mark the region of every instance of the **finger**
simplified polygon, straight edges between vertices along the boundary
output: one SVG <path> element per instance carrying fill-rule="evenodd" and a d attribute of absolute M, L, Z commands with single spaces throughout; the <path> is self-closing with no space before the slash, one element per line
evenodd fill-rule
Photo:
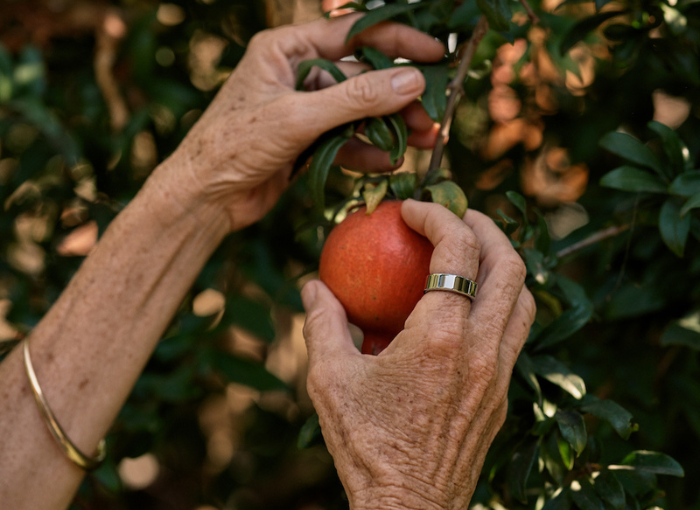
<path fill-rule="evenodd" d="M 350 30 L 357 20 L 361 18 L 363 14 L 356 14 L 330 20 L 319 19 L 303 25 L 284 27 L 268 32 L 288 58 L 310 58 L 319 57 L 332 60 L 339 60 L 354 53 L 355 49 L 364 46 L 371 46 L 381 51 L 391 58 L 401 57 L 420 62 L 433 62 L 444 58 L 445 50 L 443 44 L 430 36 L 406 25 L 395 23 L 381 23 L 365 30 L 346 43 L 346 38 Z"/>
<path fill-rule="evenodd" d="M 401 114 L 410 130 L 425 132 L 434 129 L 436 124 L 429 116 L 420 102 L 415 101 L 411 103 L 405 108 L 402 110 Z"/>
<path fill-rule="evenodd" d="M 412 132 L 407 139 L 407 144 L 418 149 L 430 149 L 434 148 L 439 132 L 440 126 L 436 124 L 434 128 L 428 131 Z"/>
<path fill-rule="evenodd" d="M 306 319 L 304 327 L 304 332 L 310 364 L 327 357 L 359 355 L 359 351 L 355 348 L 349 331 L 346 313 L 343 307 L 330 290 L 321 281 L 311 281 L 304 286 L 301 295 L 306 312 Z"/>
<path fill-rule="evenodd" d="M 525 266 L 521 258 L 513 248 L 507 236 L 502 232 L 491 218 L 477 211 L 468 210 L 464 220 L 482 242 L 479 273 L 477 281 L 479 285 L 478 294 L 472 306 L 472 317 L 481 324 L 488 324 L 490 329 L 495 332 L 504 331 L 522 290 L 526 274 Z"/>
<path fill-rule="evenodd" d="M 501 343 L 499 357 L 499 370 L 503 373 L 510 374 L 527 339 L 532 325 L 535 319 L 536 309 L 534 298 L 528 289 L 524 287 L 521 292 L 513 312 L 507 325 Z"/>
<path fill-rule="evenodd" d="M 480 241 L 472 230 L 458 217 L 441 205 L 407 200 L 402 207 L 402 215 L 407 224 L 419 233 L 427 237 L 435 247 L 430 264 L 430 273 L 447 273 L 475 279 L 479 269 Z M 469 316 L 470 300 L 466 297 L 449 292 L 438 292 L 426 293 L 414 310 L 416 322 L 426 321 L 441 324 L 441 328 L 452 327 L 460 338 L 465 324 L 458 319 L 465 319 Z"/>
<path fill-rule="evenodd" d="M 381 150 L 356 138 L 351 138 L 340 150 L 336 158 L 335 162 L 343 167 L 348 169 L 366 173 L 384 173 L 393 171 L 400 166 L 403 160 L 401 159 L 393 166 L 391 162 L 389 153 Z"/>
<path fill-rule="evenodd" d="M 306 87 L 307 90 L 317 90 L 326 88 L 337 84 L 337 80 L 333 78 L 331 74 L 326 71 L 322 71 L 318 67 L 314 67 L 305 83 L 309 83 L 312 84 Z M 372 70 L 372 67 L 367 64 L 359 62 L 347 62 L 341 61 L 336 63 L 336 65 L 346 77 L 351 77 L 356 76 L 364 72 Z"/>
<path fill-rule="evenodd" d="M 280 99 L 287 104 L 282 105 L 284 111 L 290 111 L 299 127 L 294 135 L 300 138 L 299 143 L 310 143 L 323 133 L 340 125 L 368 117 L 374 117 L 391 114 L 404 108 L 419 96 L 425 88 L 425 81 L 422 74 L 417 69 L 407 67 L 368 72 L 351 78 L 341 83 L 318 91 L 287 94 Z"/>

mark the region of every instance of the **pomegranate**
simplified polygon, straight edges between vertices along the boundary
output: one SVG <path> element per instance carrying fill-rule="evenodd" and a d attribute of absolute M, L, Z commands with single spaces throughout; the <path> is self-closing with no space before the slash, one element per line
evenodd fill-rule
<path fill-rule="evenodd" d="M 380 204 L 374 212 L 368 215 L 365 206 L 353 213 L 332 230 L 325 243 L 320 260 L 319 277 L 337 297 L 347 312 L 349 321 L 362 329 L 364 336 L 362 350 L 364 354 L 379 354 L 403 328 L 406 320 L 422 296 L 433 248 L 428 240 L 410 228 L 401 217 L 401 201 L 385 201 Z"/>

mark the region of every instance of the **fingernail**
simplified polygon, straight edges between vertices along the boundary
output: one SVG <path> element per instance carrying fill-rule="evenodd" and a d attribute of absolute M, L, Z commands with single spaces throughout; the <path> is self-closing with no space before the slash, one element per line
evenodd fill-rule
<path fill-rule="evenodd" d="M 305 310 L 309 310 L 312 308 L 316 298 L 317 290 L 317 285 L 313 282 L 308 282 L 303 288 L 301 294 L 302 300 Z"/>
<path fill-rule="evenodd" d="M 415 69 L 406 69 L 394 75 L 391 81 L 392 87 L 396 93 L 403 94 L 408 94 L 412 92 L 416 92 L 420 89 L 422 84 L 419 71 Z"/>

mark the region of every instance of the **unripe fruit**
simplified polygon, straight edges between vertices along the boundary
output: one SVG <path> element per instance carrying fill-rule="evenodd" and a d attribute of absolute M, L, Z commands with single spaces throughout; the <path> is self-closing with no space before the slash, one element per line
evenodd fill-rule
<path fill-rule="evenodd" d="M 406 320 L 422 296 L 433 248 L 429 241 L 406 225 L 401 216 L 401 201 L 385 201 L 380 204 L 374 212 L 368 215 L 364 207 L 353 213 L 332 230 L 326 241 L 321 255 L 319 272 L 320 278 L 337 297 L 346 310 L 349 321 L 361 328 L 365 336 L 362 348 L 364 354 L 379 354 L 403 328 Z"/>

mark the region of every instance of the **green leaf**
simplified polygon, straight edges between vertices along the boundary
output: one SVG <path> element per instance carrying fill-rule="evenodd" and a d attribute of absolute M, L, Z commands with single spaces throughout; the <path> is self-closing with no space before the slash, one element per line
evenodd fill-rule
<path fill-rule="evenodd" d="M 647 171 L 631 166 L 622 166 L 604 175 L 600 181 L 601 186 L 632 192 L 664 193 L 668 194 L 668 187 L 664 181 L 658 176 Z"/>
<path fill-rule="evenodd" d="M 558 409 L 554 417 L 564 438 L 568 441 L 578 455 L 585 449 L 588 437 L 584 420 L 581 414 L 574 410 L 564 410 Z"/>
<path fill-rule="evenodd" d="M 392 174 L 389 181 L 389 185 L 396 198 L 400 200 L 405 200 L 414 197 L 415 190 L 417 183 L 417 177 L 416 173 L 402 172 L 400 173 Z"/>
<path fill-rule="evenodd" d="M 319 417 L 317 413 L 315 413 L 310 417 L 309 417 L 300 430 L 297 440 L 297 449 L 305 449 L 319 442 L 322 437 L 322 433 L 319 421 Z"/>
<path fill-rule="evenodd" d="M 569 472 L 573 469 L 575 461 L 575 457 L 573 449 L 570 443 L 559 433 L 555 433 L 554 435 L 557 441 L 557 447 L 565 467 Z"/>
<path fill-rule="evenodd" d="M 460 218 L 463 218 L 468 208 L 468 202 L 466 196 L 461 188 L 455 183 L 451 181 L 443 181 L 443 182 L 424 188 L 424 194 L 428 194 L 432 202 L 441 204 L 447 208 Z"/>
<path fill-rule="evenodd" d="M 581 410 L 608 422 L 623 439 L 627 440 L 635 429 L 632 423 L 632 414 L 615 402 L 610 400 L 602 400 L 593 395 L 585 395 L 582 401 Z"/>
<path fill-rule="evenodd" d="M 547 501 L 542 509 L 543 510 L 568 510 L 572 507 L 571 494 L 569 488 L 564 488 L 553 498 Z"/>
<path fill-rule="evenodd" d="M 348 127 L 342 132 L 338 133 L 338 130 L 328 133 L 325 141 L 320 144 L 314 155 L 309 168 L 309 174 L 308 181 L 311 196 L 317 208 L 322 209 L 325 207 L 325 195 L 324 190 L 329 171 L 340 149 L 352 136 L 352 127 Z"/>
<path fill-rule="evenodd" d="M 628 134 L 617 132 L 609 132 L 600 139 L 599 144 L 601 147 L 618 156 L 629 161 L 656 171 L 658 175 L 664 178 L 665 174 L 660 162 L 651 149 L 635 138 Z"/>
<path fill-rule="evenodd" d="M 15 99 L 9 103 L 10 107 L 21 114 L 25 119 L 39 129 L 49 141 L 54 148 L 62 153 L 65 158 L 68 165 L 72 166 L 77 164 L 80 158 L 80 151 L 77 143 L 71 134 L 67 131 L 53 112 L 47 108 L 45 104 L 33 98 Z"/>
<path fill-rule="evenodd" d="M 534 371 L 530 357 L 523 351 L 521 351 L 516 363 L 515 367 L 517 371 L 534 391 L 539 405 L 542 406 L 543 399 L 540 385 Z"/>
<path fill-rule="evenodd" d="M 678 199 L 670 198 L 664 204 L 661 209 L 659 219 L 659 229 L 663 240 L 668 247 L 679 257 L 683 257 L 688 235 L 690 230 L 691 217 L 688 215 L 681 217 L 681 203 Z"/>
<path fill-rule="evenodd" d="M 443 182 L 443 181 L 452 180 L 452 174 L 450 170 L 443 168 L 441 168 L 434 171 L 427 173 L 424 177 L 423 186 L 429 186 Z"/>
<path fill-rule="evenodd" d="M 507 215 L 499 208 L 496 212 L 502 219 L 502 229 L 506 235 L 510 236 L 513 233 L 519 228 L 520 224 L 515 220 L 511 218 Z"/>
<path fill-rule="evenodd" d="M 510 0 L 477 0 L 477 4 L 482 13 L 485 15 L 489 23 L 489 27 L 497 31 L 501 31 L 505 32 L 510 30 L 510 24 L 512 16 L 512 13 Z"/>
<path fill-rule="evenodd" d="M 626 501 L 624 489 L 622 485 L 615 475 L 610 471 L 606 469 L 603 469 L 598 476 L 594 478 L 594 487 L 596 492 L 602 499 L 610 504 L 614 510 L 624 510 Z"/>
<path fill-rule="evenodd" d="M 681 465 L 668 455 L 659 452 L 647 451 L 635 451 L 626 456 L 622 461 L 622 465 L 627 466 L 632 466 L 635 470 L 649 473 L 674 476 L 679 477 L 684 477 L 684 471 Z"/>
<path fill-rule="evenodd" d="M 383 53 L 375 48 L 369 47 L 364 47 L 360 50 L 364 60 L 370 63 L 374 69 L 378 70 L 387 69 L 394 67 L 394 61 Z"/>
<path fill-rule="evenodd" d="M 102 490 L 106 490 L 108 493 L 117 494 L 121 493 L 123 490 L 122 481 L 112 457 L 108 457 L 106 462 L 105 462 L 94 471 L 92 472 L 90 477 L 98 482 Z M 107 451 L 111 450 L 111 444 Z"/>
<path fill-rule="evenodd" d="M 408 131 L 405 122 L 399 113 L 388 116 L 386 121 L 388 121 L 391 129 L 396 140 L 396 144 L 390 153 L 390 160 L 392 165 L 396 165 L 398 162 L 404 155 L 407 149 L 408 143 Z"/>
<path fill-rule="evenodd" d="M 421 99 L 422 105 L 432 120 L 436 122 L 442 122 L 445 115 L 447 103 L 447 97 L 446 92 L 449 79 L 449 70 L 447 62 L 430 66 L 420 66 L 419 68 L 425 77 L 426 87 Z"/>
<path fill-rule="evenodd" d="M 671 322 L 666 328 L 662 334 L 660 341 L 661 346 L 678 345 L 688 347 L 695 350 L 700 350 L 700 312 L 697 311 L 679 320 Z"/>
<path fill-rule="evenodd" d="M 13 64 L 12 59 L 10 55 L 4 45 L 0 42 L 0 74 L 7 77 L 11 77 L 13 73 Z"/>
<path fill-rule="evenodd" d="M 366 206 L 366 210 L 367 214 L 371 214 L 377 207 L 385 197 L 388 189 L 388 180 L 385 178 L 375 184 L 373 183 L 367 183 L 362 193 Z"/>
<path fill-rule="evenodd" d="M 671 175 L 679 174 L 687 170 L 686 166 L 686 162 L 689 158 L 689 150 L 674 130 L 667 126 L 657 121 L 652 121 L 648 123 L 648 127 L 659 135 L 662 140 L 664 152 L 670 164 Z"/>
<path fill-rule="evenodd" d="M 526 201 L 524 197 L 518 193 L 513 191 L 507 191 L 506 195 L 510 202 L 520 211 L 523 216 L 524 222 L 527 223 L 527 205 Z"/>
<path fill-rule="evenodd" d="M 690 197 L 700 193 L 700 169 L 683 173 L 674 179 L 669 188 L 672 193 L 685 197 Z"/>
<path fill-rule="evenodd" d="M 46 74 L 45 65 L 41 53 L 38 48 L 30 45 L 23 49 L 18 62 L 13 71 L 13 81 L 15 85 L 19 90 L 18 95 L 26 95 L 31 96 L 36 99 L 43 95 L 46 88 Z"/>
<path fill-rule="evenodd" d="M 463 29 L 467 27 L 472 27 L 476 25 L 481 14 L 479 7 L 475 1 L 465 1 L 455 9 L 452 13 L 449 20 L 448 27 L 451 30 Z"/>
<path fill-rule="evenodd" d="M 579 508 L 581 510 L 605 510 L 603 503 L 600 498 L 596 493 L 590 481 L 584 478 L 575 480 L 570 484 L 572 498 L 574 502 Z"/>
<path fill-rule="evenodd" d="M 525 504 L 527 501 L 526 490 L 529 477 L 537 457 L 540 446 L 540 438 L 532 439 L 527 441 L 518 448 L 513 455 L 507 469 L 507 475 L 508 485 L 511 495 Z"/>
<path fill-rule="evenodd" d="M 612 41 L 622 41 L 628 39 L 633 38 L 639 34 L 639 30 L 629 25 L 625 24 L 619 24 L 617 23 L 609 25 L 605 28 L 603 32 L 606 38 Z"/>
<path fill-rule="evenodd" d="M 4 46 L 0 42 L 0 104 L 5 103 L 11 99 L 13 94 L 13 82 L 12 78 L 14 73 L 13 68 L 13 63 L 11 58 Z"/>
<path fill-rule="evenodd" d="M 588 323 L 593 314 L 593 305 L 589 306 L 577 306 L 567 310 L 539 333 L 535 340 L 537 350 L 541 350 L 556 344 L 570 337 Z"/>
<path fill-rule="evenodd" d="M 700 207 L 700 192 L 699 194 L 694 195 L 688 199 L 681 209 L 680 213 L 681 217 L 686 216 L 689 211 L 696 208 Z"/>
<path fill-rule="evenodd" d="M 538 356 L 531 359 L 534 372 L 566 391 L 577 399 L 581 399 L 586 393 L 585 383 L 579 376 L 573 373 L 563 364 L 551 356 Z"/>
<path fill-rule="evenodd" d="M 627 13 L 627 11 L 608 11 L 610 12 L 599 13 L 584 19 L 580 21 L 570 29 L 562 39 L 559 48 L 561 56 L 566 53 L 577 43 L 586 37 L 589 33 L 597 28 L 606 21 L 614 17 Z"/>
<path fill-rule="evenodd" d="M 380 7 L 371 10 L 361 18 L 353 25 L 346 38 L 346 42 L 363 31 L 377 24 L 394 18 L 400 15 L 409 13 L 420 7 L 424 7 L 426 5 L 419 2 L 410 4 L 386 4 Z"/>
<path fill-rule="evenodd" d="M 347 79 L 346 75 L 332 62 L 328 60 L 318 58 L 320 59 L 312 59 L 303 61 L 298 65 L 297 73 L 296 90 L 303 90 L 304 86 L 304 82 L 314 67 L 318 67 L 330 73 L 333 78 L 339 83 L 343 82 Z"/>
<path fill-rule="evenodd" d="M 535 243 L 535 248 L 543 254 L 548 255 L 550 251 L 551 245 L 551 239 L 547 223 L 543 215 L 538 211 L 536 211 L 538 216 L 537 229 L 537 235 Z"/>
<path fill-rule="evenodd" d="M 370 118 L 365 123 L 364 133 L 373 145 L 383 151 L 388 152 L 393 150 L 396 144 L 392 133 L 383 118 Z"/>
<path fill-rule="evenodd" d="M 236 295 L 227 300 L 225 313 L 222 321 L 230 324 L 234 324 L 242 328 L 270 344 L 275 338 L 275 331 L 272 323 L 270 307 L 249 299 L 240 295 Z"/>
<path fill-rule="evenodd" d="M 289 390 L 288 386 L 274 375 L 267 371 L 263 365 L 241 358 L 232 355 L 222 351 L 211 349 L 203 352 L 199 355 L 203 357 L 207 364 L 224 375 L 230 381 L 245 385 L 261 391 L 280 390 Z"/>
<path fill-rule="evenodd" d="M 523 249 L 524 258 L 528 273 L 533 277 L 538 284 L 542 285 L 546 284 L 550 277 L 550 273 L 545 266 L 544 261 L 544 255 L 539 251 L 532 249 Z"/>
<path fill-rule="evenodd" d="M 568 472 L 568 468 L 564 465 L 564 461 L 561 455 L 559 446 L 560 434 L 556 429 L 542 442 L 540 453 L 540 457 L 543 461 L 546 469 L 554 480 L 560 485 L 563 484 Z"/>

